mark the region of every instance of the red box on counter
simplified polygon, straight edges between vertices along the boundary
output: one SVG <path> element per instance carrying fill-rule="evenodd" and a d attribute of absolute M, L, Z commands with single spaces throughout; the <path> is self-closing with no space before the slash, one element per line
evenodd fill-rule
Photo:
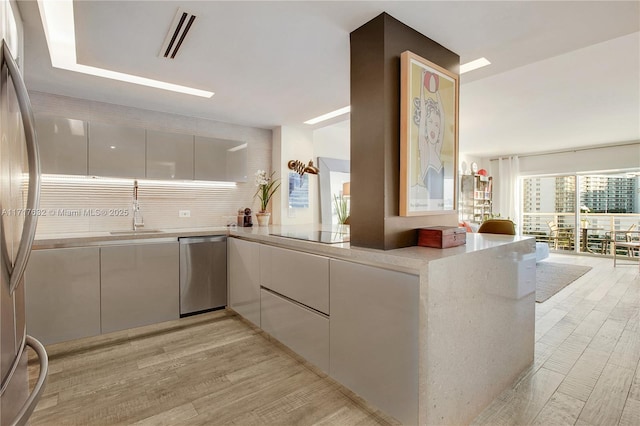
<path fill-rule="evenodd" d="M 466 232 L 465 228 L 449 226 L 433 226 L 433 227 L 418 228 L 418 245 L 421 246 L 437 248 L 448 248 L 463 245 L 466 243 Z"/>

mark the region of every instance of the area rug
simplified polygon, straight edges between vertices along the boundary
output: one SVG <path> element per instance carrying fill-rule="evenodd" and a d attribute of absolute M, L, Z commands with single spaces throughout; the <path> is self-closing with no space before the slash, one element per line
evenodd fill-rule
<path fill-rule="evenodd" d="M 543 302 L 580 277 L 593 268 L 588 266 L 566 264 L 543 261 L 536 264 L 536 302 Z"/>

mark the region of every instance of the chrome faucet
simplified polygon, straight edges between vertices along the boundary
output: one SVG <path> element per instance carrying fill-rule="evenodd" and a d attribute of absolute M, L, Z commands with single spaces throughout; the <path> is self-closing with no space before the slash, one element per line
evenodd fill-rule
<path fill-rule="evenodd" d="M 144 223 L 138 199 L 138 181 L 134 179 L 133 196 L 133 229 L 134 231 L 139 228 L 144 227 Z"/>

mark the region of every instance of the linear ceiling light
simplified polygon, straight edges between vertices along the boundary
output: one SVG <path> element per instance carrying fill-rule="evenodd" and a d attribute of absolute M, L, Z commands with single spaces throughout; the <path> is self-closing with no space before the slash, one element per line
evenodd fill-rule
<path fill-rule="evenodd" d="M 330 119 L 350 112 L 350 106 L 348 106 L 328 113 L 312 119 L 308 120 L 303 123 L 311 125 Z"/>
<path fill-rule="evenodd" d="M 465 63 L 460 65 L 460 74 L 462 74 L 491 64 L 492 63 L 485 58 L 483 57 L 473 61 Z"/>
<path fill-rule="evenodd" d="M 76 56 L 76 43 L 72 0 L 59 0 L 55 1 L 37 0 L 53 67 L 141 85 L 166 90 L 202 97 L 209 98 L 213 96 L 213 92 L 193 88 L 118 72 L 105 69 L 78 64 Z"/>

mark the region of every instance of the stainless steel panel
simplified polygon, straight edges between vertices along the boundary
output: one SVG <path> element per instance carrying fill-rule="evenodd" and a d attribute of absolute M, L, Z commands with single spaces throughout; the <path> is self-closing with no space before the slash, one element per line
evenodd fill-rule
<path fill-rule="evenodd" d="M 1 61 L 0 86 L 0 207 L 2 214 L 0 221 L 0 374 L 2 381 L 0 388 L 0 424 L 25 424 L 38 399 L 46 377 L 46 367 L 37 393 L 28 396 L 27 358 L 24 346 L 27 339 L 26 332 L 23 275 L 30 254 L 36 227 L 40 185 L 39 158 L 32 113 L 26 88 L 20 72 L 4 40 L 2 40 L 0 51 Z M 46 365 L 46 353 L 40 344 L 39 353 Z"/>
<path fill-rule="evenodd" d="M 1 384 L 5 384 L 8 380 L 8 376 L 14 368 L 15 359 L 18 353 L 18 348 L 15 321 L 15 311 L 14 298 L 9 292 L 9 285 L 4 262 L 2 262 L 2 279 L 0 289 L 0 372 Z"/>
<path fill-rule="evenodd" d="M 13 215 L 16 221 L 15 226 L 22 229 L 13 236 L 13 250 L 14 261 L 10 276 L 10 292 L 14 291 L 21 281 L 26 267 L 35 235 L 38 214 L 35 210 L 39 207 L 40 191 L 40 164 L 33 115 L 26 87 L 11 53 L 3 39 L 2 46 L 2 100 L 7 99 L 7 108 L 2 115 L 8 118 L 8 126 L 4 128 L 2 138 L 8 137 L 12 156 L 10 167 L 11 188 L 9 208 L 13 208 L 25 206 L 27 210 L 21 213 L 15 211 Z M 26 205 L 23 192 L 25 179 L 28 179 Z M 8 73 L 5 79 L 4 64 Z M 3 208 L 7 208 L 7 204 L 3 204 Z"/>
<path fill-rule="evenodd" d="M 26 345 L 30 346 L 36 353 L 39 363 L 39 374 L 36 382 L 30 394 L 26 396 L 21 395 L 22 399 L 14 402 L 2 401 L 7 403 L 9 411 L 17 411 L 12 420 L 9 416 L 11 426 L 22 426 L 26 425 L 30 416 L 33 412 L 45 388 L 48 372 L 48 357 L 44 346 L 36 339 L 30 336 L 26 336 Z M 27 375 L 27 355 L 25 350 L 21 359 L 20 371 L 24 373 L 25 379 Z M 27 380 L 21 378 L 16 384 L 20 385 L 20 390 L 16 389 L 12 394 L 22 394 L 22 390 L 28 387 L 26 385 Z M 5 409 L 2 405 L 2 414 L 5 415 Z M 2 418 L 2 425 L 6 424 Z M 25 387 L 21 386 L 24 381 Z"/>
<path fill-rule="evenodd" d="M 0 425 L 12 425 L 21 408 L 27 399 L 29 394 L 28 380 L 27 361 L 28 357 L 26 351 L 22 351 L 24 352 L 16 359 L 17 363 L 14 373 L 10 378 L 6 384 L 6 388 L 0 399 Z"/>
<path fill-rule="evenodd" d="M 180 238 L 180 311 L 181 315 L 192 313 L 225 306 L 227 301 L 227 252 L 226 237 L 222 236 L 215 237 L 189 238 Z"/>

